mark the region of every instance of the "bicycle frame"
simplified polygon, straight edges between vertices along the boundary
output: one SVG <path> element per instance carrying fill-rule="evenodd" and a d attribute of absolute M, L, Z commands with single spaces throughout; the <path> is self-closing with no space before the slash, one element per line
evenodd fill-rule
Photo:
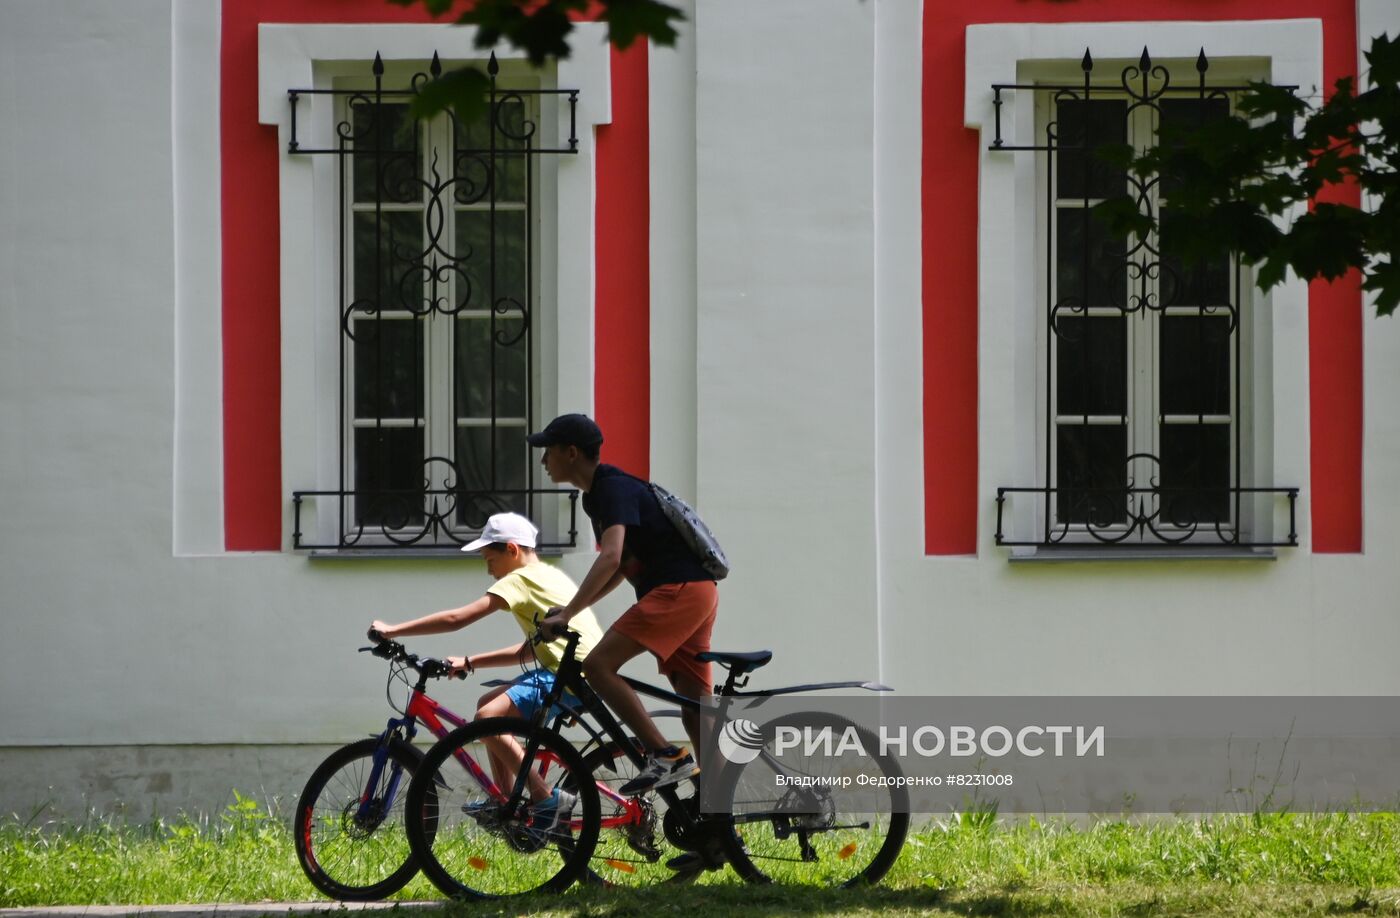
<path fill-rule="evenodd" d="M 390 719 L 380 737 L 380 741 L 356 817 L 364 819 L 373 803 L 371 789 L 377 787 L 389 758 L 388 748 L 391 737 L 400 736 L 406 742 L 413 742 L 420 723 L 440 741 L 453 729 L 464 726 L 469 722 L 426 694 L 426 676 L 420 676 L 419 682 L 413 689 L 402 717 Z M 453 756 L 458 762 L 484 790 L 499 802 L 506 802 L 506 796 L 481 766 L 463 750 L 458 749 Z M 387 802 L 395 799 L 403 772 L 395 765 L 384 798 Z"/>
<path fill-rule="evenodd" d="M 591 735 L 587 748 L 596 743 L 600 749 L 610 740 L 640 769 L 647 761 L 597 694 L 583 679 L 581 662 L 575 657 L 579 635 L 569 632 L 566 651 L 553 685 L 538 707 L 532 720 L 533 727 L 544 729 L 554 711 L 551 729 L 556 733 L 564 726 L 579 724 Z M 382 735 L 356 818 L 370 819 L 374 803 L 372 792 L 382 778 L 391 740 L 397 736 L 412 743 L 420 723 L 439 740 L 468 722 L 426 694 L 427 677 L 421 670 L 402 717 L 391 719 Z M 542 778 L 555 763 L 553 755 L 540 751 L 538 741 L 527 741 L 520 770 L 508 794 L 463 748 L 454 750 L 453 757 L 487 795 L 501 805 L 509 818 L 527 804 L 526 784 L 529 770 L 535 767 Z M 751 692 L 740 691 L 749 678 L 732 669 L 724 685 L 715 685 L 715 696 L 722 699 L 719 714 L 734 698 L 771 696 L 828 689 L 860 687 L 870 690 L 889 690 L 884 685 L 868 682 L 837 682 L 805 685 Z M 644 809 L 636 797 L 625 797 L 600 780 L 595 782 L 600 795 L 619 808 L 615 815 L 602 819 L 601 828 L 626 827 L 641 818 Z M 708 706 L 700 701 L 624 676 L 624 681 L 641 694 L 679 706 L 684 711 L 702 711 Z M 386 812 L 397 795 L 403 770 L 395 764 L 379 811 Z M 670 807 L 679 805 L 675 787 L 668 787 L 657 791 Z M 566 690 L 578 699 L 579 708 L 562 700 Z M 767 814 L 752 814 L 743 821 L 764 819 Z M 573 819 L 572 828 L 580 828 L 581 819 Z M 771 762 L 782 771 L 780 763 Z"/>
<path fill-rule="evenodd" d="M 403 717 L 390 720 L 383 734 L 361 803 L 361 817 L 371 804 L 369 789 L 378 786 L 384 764 L 388 761 L 387 742 L 397 732 L 401 733 L 405 741 L 412 742 L 420 722 L 440 741 L 451 731 L 442 721 L 454 728 L 463 726 L 468 722 L 426 694 L 426 677 L 420 677 L 419 684 L 414 687 Z M 520 802 L 512 795 L 508 795 L 498 787 L 492 777 L 464 749 L 456 749 L 453 757 L 489 796 L 500 803 Z M 640 804 L 634 799 L 623 797 L 602 782 L 596 782 L 599 793 L 624 809 L 620 814 L 602 820 L 603 828 L 613 828 L 628 825 L 640 818 L 642 811 Z M 571 718 L 576 719 L 582 713 L 565 704 L 561 704 L 562 713 L 555 717 L 555 729 Z M 391 777 L 385 799 L 392 800 L 397 793 L 402 772 L 396 771 Z M 539 771 L 542 777 L 554 763 L 552 755 L 539 755 Z M 540 705 L 539 712 L 549 712 L 560 699 L 551 699 Z M 594 739 L 601 742 L 601 734 L 584 724 Z"/>
<path fill-rule="evenodd" d="M 403 792 L 404 765 L 391 752 L 397 743 L 411 744 L 418 734 L 420 725 L 440 741 L 469 722 L 427 694 L 427 681 L 450 673 L 441 661 L 426 659 L 420 667 L 419 657 L 406 654 L 401 645 L 393 644 L 392 648 L 375 654 L 396 663 L 390 674 L 391 683 L 407 668 L 415 669 L 417 676 L 400 716 L 390 718 L 377 738 L 376 747 L 370 759 L 370 768 L 351 816 L 358 826 L 374 831 L 393 809 L 399 794 Z M 520 771 L 513 794 L 508 795 L 499 788 L 487 770 L 464 747 L 453 750 L 453 757 L 481 790 L 512 814 L 528 802 L 521 792 L 527 769 L 537 765 L 542 779 L 555 763 L 554 756 L 532 749 L 526 767 Z M 644 809 L 639 801 L 623 797 L 601 782 L 597 782 L 598 792 L 615 804 L 614 815 L 603 820 L 603 827 L 620 828 L 636 823 L 644 816 Z M 579 720 L 583 713 L 567 703 L 554 707 L 560 698 L 553 697 L 539 708 L 539 721 L 543 722 L 549 712 L 558 710 L 554 725 L 556 731 L 569 722 L 581 723 L 600 745 L 606 741 L 586 720 Z"/>
<path fill-rule="evenodd" d="M 566 651 L 557 672 L 554 683 L 532 719 L 533 726 L 543 729 L 549 711 L 562 700 L 565 691 L 572 693 L 582 707 L 582 712 L 591 715 L 600 730 L 588 729 L 594 741 L 602 745 L 604 736 L 610 738 L 638 769 L 645 766 L 646 758 L 629 738 L 618 721 L 592 688 L 583 680 L 581 662 L 575 656 L 580 635 L 571 631 L 566 634 Z M 625 826 L 640 816 L 641 808 L 636 799 L 623 796 L 602 782 L 596 782 L 600 795 L 625 808 L 625 814 L 602 820 L 601 827 L 606 828 Z M 624 677 L 636 690 L 655 698 L 679 705 L 682 709 L 699 711 L 704 707 L 700 701 Z M 517 777 L 509 800 L 514 805 L 521 799 L 529 767 L 539 753 L 538 742 L 532 739 L 525 749 L 525 766 Z M 657 791 L 671 808 L 679 804 L 675 787 L 664 787 Z M 572 819 L 571 828 L 581 828 L 582 820 Z"/>
<path fill-rule="evenodd" d="M 420 673 L 418 683 L 413 687 L 402 717 L 390 719 L 379 738 L 379 744 L 373 757 L 373 762 L 356 814 L 356 820 L 363 821 L 369 819 L 375 803 L 372 791 L 379 786 L 385 765 L 389 762 L 389 745 L 393 738 L 401 737 L 404 742 L 412 743 L 420 721 L 439 741 L 451 731 L 444 721 L 454 727 L 462 727 L 468 722 L 426 694 L 427 676 Z M 397 796 L 402 778 L 402 768 L 395 764 L 391 772 L 388 784 L 379 810 L 387 813 Z M 459 761 L 480 780 L 486 777 L 475 762 L 463 754 L 458 754 Z"/>
<path fill-rule="evenodd" d="M 561 701 L 565 691 L 572 693 L 587 714 L 591 715 L 601 730 L 588 729 L 593 741 L 602 744 L 604 736 L 611 738 L 637 767 L 645 767 L 646 758 L 628 738 L 621 725 L 597 694 L 583 679 L 581 662 L 575 657 L 579 635 L 570 631 L 566 635 L 566 650 L 552 687 L 533 718 L 533 726 L 545 728 L 546 713 Z M 748 675 L 731 668 L 724 684 L 715 686 L 715 696 L 721 700 L 715 716 L 721 716 L 731 702 L 738 699 L 766 697 L 845 688 L 860 688 L 871 691 L 891 691 L 887 685 L 868 681 L 848 681 L 804 684 L 749 692 L 739 690 L 748 684 Z M 700 701 L 623 675 L 623 681 L 640 694 L 679 706 L 682 710 L 701 711 L 708 707 Z M 627 815 L 602 820 L 604 828 L 626 825 L 639 809 L 635 799 L 621 796 L 601 782 L 597 782 L 599 793 L 627 809 Z M 517 777 L 510 799 L 512 803 L 520 802 L 529 766 L 539 752 L 538 743 L 530 742 L 525 751 L 525 766 Z M 675 787 L 664 787 L 657 791 L 671 808 L 678 804 Z M 739 822 L 763 821 L 773 815 L 768 813 L 755 813 L 737 818 Z M 790 771 L 765 751 L 760 753 L 763 759 L 780 772 Z M 581 827 L 581 820 L 570 820 L 573 828 Z"/>

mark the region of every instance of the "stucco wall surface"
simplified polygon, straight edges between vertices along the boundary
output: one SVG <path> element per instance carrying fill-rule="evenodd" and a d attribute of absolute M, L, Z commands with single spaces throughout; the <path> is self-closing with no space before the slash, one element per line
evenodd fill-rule
<path fill-rule="evenodd" d="M 1366 319 L 1364 552 L 1350 556 L 1281 549 L 1276 560 L 1014 564 L 990 540 L 1010 418 L 989 408 L 1013 381 L 984 379 L 978 554 L 958 558 L 923 555 L 922 399 L 980 397 L 974 392 L 923 392 L 919 230 L 920 6 L 912 0 L 704 0 L 676 51 L 652 49 L 653 474 L 696 500 L 736 563 L 722 590 L 717 649 L 773 648 L 776 658 L 755 682 L 877 678 L 905 694 L 1400 694 L 1390 652 L 1400 637 L 1400 423 L 1388 399 L 1400 386 L 1400 325 Z M 204 762 L 239 744 L 335 744 L 369 733 L 385 720 L 380 663 L 354 652 L 371 618 L 405 618 L 479 597 L 490 582 L 479 560 L 311 560 L 294 552 L 225 554 L 217 540 L 219 435 L 219 230 L 211 137 L 217 137 L 217 6 L 207 3 L 0 0 L 0 123 L 17 126 L 0 141 L 0 493 L 6 513 L 0 564 L 0 737 L 1 809 L 23 809 L 47 791 L 13 780 L 56 746 L 203 745 Z M 505 619 L 479 625 L 469 638 L 416 641 L 428 654 L 490 649 L 518 636 Z M 1400 31 L 1387 3 L 1362 2 L 1362 29 Z M 479 689 L 454 682 L 439 697 L 468 712 Z M 289 454 L 313 451 L 315 431 L 285 430 Z M 1012 270 L 1003 251 L 983 251 L 985 275 Z M 560 561 L 578 579 L 592 559 L 587 546 Z M 122 771 L 169 771 L 132 751 Z M 592 369 L 575 353 L 563 375 L 586 382 Z M 210 771 L 250 790 L 230 758 Z M 622 591 L 598 610 L 607 623 L 627 605 Z M 983 323 L 983 354 L 1003 329 Z M 1305 453 L 1307 430 L 1292 430 L 1292 450 Z M 1302 323 L 1297 302 L 1274 323 Z"/>

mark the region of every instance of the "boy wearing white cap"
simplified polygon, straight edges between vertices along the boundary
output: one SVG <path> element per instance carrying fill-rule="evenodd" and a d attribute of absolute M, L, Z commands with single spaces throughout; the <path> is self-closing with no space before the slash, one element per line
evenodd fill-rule
<path fill-rule="evenodd" d="M 532 648 L 529 639 L 550 608 L 567 604 L 576 595 L 577 587 L 565 572 L 540 560 L 535 550 L 538 530 L 527 518 L 513 512 L 491 515 L 479 538 L 463 547 L 466 552 L 480 551 L 494 582 L 482 597 L 469 604 L 397 624 L 375 620 L 370 627 L 386 638 L 443 633 L 459 630 L 499 610 L 509 609 L 526 640 L 497 650 L 446 659 L 457 671 L 538 663 L 507 686 L 497 686 L 479 699 L 476 717 L 513 716 L 531 718 L 552 686 L 567 643 L 561 638 Z M 591 608 L 571 619 L 570 626 L 580 634 L 576 655 L 581 661 L 603 635 Z M 515 776 L 521 753 L 516 749 L 490 749 L 497 784 Z M 536 799 L 545 795 L 543 782 L 530 782 Z"/>

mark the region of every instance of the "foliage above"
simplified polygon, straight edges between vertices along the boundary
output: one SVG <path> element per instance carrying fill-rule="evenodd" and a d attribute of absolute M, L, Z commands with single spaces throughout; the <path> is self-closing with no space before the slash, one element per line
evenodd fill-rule
<path fill-rule="evenodd" d="M 1400 303 L 1400 263 L 1391 259 L 1400 243 L 1400 196 L 1391 194 L 1400 184 L 1400 43 L 1382 34 L 1365 54 L 1370 70 L 1370 87 L 1358 94 L 1353 77 L 1339 79 L 1326 103 L 1316 107 L 1286 88 L 1255 82 L 1239 97 L 1235 114 L 1191 127 L 1165 125 L 1157 146 L 1135 155 L 1130 147 L 1102 147 L 1097 155 L 1137 177 L 1140 197 L 1125 196 L 1104 202 L 1096 209 L 1115 231 L 1143 236 L 1157 230 L 1157 216 L 1143 204 L 1152 185 L 1171 187 L 1170 209 L 1162 220 L 1186 260 L 1198 262 L 1225 249 L 1238 252 L 1244 263 L 1257 266 L 1256 283 L 1264 291 L 1283 281 L 1291 269 L 1299 278 L 1335 280 L 1354 268 L 1363 272 L 1363 289 L 1375 293 L 1379 315 L 1390 315 Z M 1342 187 L 1358 185 L 1364 196 L 1362 208 L 1340 202 Z"/>
<path fill-rule="evenodd" d="M 389 0 L 397 6 L 423 6 L 434 18 L 452 14 L 455 6 L 464 8 L 455 14 L 455 23 L 477 27 L 475 43 L 478 48 L 491 48 L 502 40 L 523 52 L 532 65 L 539 66 L 551 61 L 570 57 L 569 37 L 574 28 L 574 17 L 585 15 L 606 25 L 609 44 L 624 50 L 637 40 L 649 40 L 661 46 L 672 46 L 677 38 L 676 26 L 686 18 L 679 8 L 659 0 Z M 429 117 L 450 107 L 465 121 L 475 120 L 485 113 L 489 76 L 473 66 L 447 72 L 425 85 L 412 105 L 417 117 Z"/>

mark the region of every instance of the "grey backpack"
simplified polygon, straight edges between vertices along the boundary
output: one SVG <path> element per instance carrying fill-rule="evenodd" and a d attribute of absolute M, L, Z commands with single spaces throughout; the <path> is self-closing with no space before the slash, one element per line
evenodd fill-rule
<path fill-rule="evenodd" d="M 730 571 L 730 565 L 717 539 L 694 509 L 684 501 L 656 483 L 647 482 L 656 497 L 663 513 L 670 522 L 683 541 L 692 551 L 705 571 L 717 581 L 724 579 Z"/>

